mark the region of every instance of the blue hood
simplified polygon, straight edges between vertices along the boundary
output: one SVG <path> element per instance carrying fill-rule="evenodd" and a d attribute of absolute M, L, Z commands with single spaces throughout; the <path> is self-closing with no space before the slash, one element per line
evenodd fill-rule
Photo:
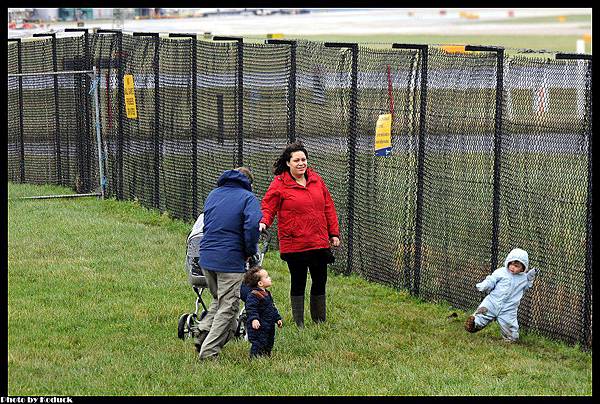
<path fill-rule="evenodd" d="M 236 272 L 243 273 L 245 269 L 246 259 L 256 253 L 259 236 L 258 228 L 262 215 L 258 199 L 251 190 L 250 180 L 242 173 L 235 170 L 226 170 L 218 180 L 218 186 L 209 193 L 205 201 L 203 210 L 204 216 L 203 237 L 199 247 L 200 266 L 204 269 L 220 272 Z"/>
<path fill-rule="evenodd" d="M 508 268 L 508 263 L 513 261 L 517 261 L 521 262 L 524 266 L 525 267 L 525 271 L 523 272 L 527 272 L 529 268 L 529 260 L 527 251 L 524 250 L 519 248 L 514 248 L 516 249 L 511 250 L 505 260 L 504 265 L 505 268 Z"/>
<path fill-rule="evenodd" d="M 240 185 L 249 191 L 252 191 L 252 187 L 250 181 L 248 177 L 242 173 L 236 170 L 225 170 L 219 178 L 217 182 L 218 187 L 226 185 L 231 182 L 235 184 L 236 183 Z"/>

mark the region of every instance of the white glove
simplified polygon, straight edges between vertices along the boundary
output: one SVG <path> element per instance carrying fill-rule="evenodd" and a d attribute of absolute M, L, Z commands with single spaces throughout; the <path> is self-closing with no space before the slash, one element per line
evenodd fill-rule
<path fill-rule="evenodd" d="M 527 272 L 527 279 L 530 281 L 534 279 L 538 273 L 540 269 L 532 268 Z"/>

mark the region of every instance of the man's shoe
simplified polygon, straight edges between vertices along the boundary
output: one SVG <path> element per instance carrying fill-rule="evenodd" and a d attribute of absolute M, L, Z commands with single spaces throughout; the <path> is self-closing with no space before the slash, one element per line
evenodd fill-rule
<path fill-rule="evenodd" d="M 208 331 L 198 331 L 194 336 L 194 345 L 197 352 L 199 353 L 201 349 L 201 347 L 204 341 L 209 333 Z"/>
<path fill-rule="evenodd" d="M 206 361 L 217 360 L 218 358 L 218 354 L 216 354 L 212 355 L 203 357 L 199 355 L 198 356 L 199 361 Z"/>

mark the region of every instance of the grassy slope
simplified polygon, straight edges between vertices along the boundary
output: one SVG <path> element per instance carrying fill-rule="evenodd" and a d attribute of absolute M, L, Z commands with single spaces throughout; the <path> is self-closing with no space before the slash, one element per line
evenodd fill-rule
<path fill-rule="evenodd" d="M 264 264 L 273 276 L 273 295 L 284 318 L 284 328 L 278 332 L 272 359 L 252 361 L 247 360 L 248 346 L 244 341 L 229 342 L 218 362 L 198 364 L 191 342 L 175 338 L 178 315 L 193 308 L 193 295 L 182 269 L 186 236 L 191 226 L 131 203 L 87 198 L 74 200 L 9 201 L 8 391 L 10 395 L 351 395 L 591 395 L 592 354 L 528 333 L 516 346 L 502 343 L 496 323 L 476 335 L 466 334 L 462 325 L 466 313 L 458 312 L 459 318 L 446 318 L 454 310 L 443 304 L 424 303 L 402 292 L 357 278 L 332 275 L 329 280 L 328 322 L 318 326 L 309 323 L 301 333 L 293 326 L 288 302 L 289 280 L 286 267 L 275 252 L 269 254 Z M 9 185 L 9 196 L 56 193 L 57 188 Z"/>

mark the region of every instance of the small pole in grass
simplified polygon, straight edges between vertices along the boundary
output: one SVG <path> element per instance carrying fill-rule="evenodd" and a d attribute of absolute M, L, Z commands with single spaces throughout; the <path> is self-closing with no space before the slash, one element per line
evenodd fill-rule
<path fill-rule="evenodd" d="M 98 159 L 100 179 L 100 194 L 102 199 L 104 199 L 105 195 L 106 180 L 104 170 L 104 161 L 102 153 L 101 133 L 100 126 L 100 120 L 99 103 L 98 96 L 99 98 L 98 88 L 100 79 L 98 74 L 96 66 L 94 66 L 92 76 L 93 74 L 92 81 L 93 83 L 91 91 L 94 93 L 93 98 L 96 117 L 96 137 L 98 153 Z"/>

